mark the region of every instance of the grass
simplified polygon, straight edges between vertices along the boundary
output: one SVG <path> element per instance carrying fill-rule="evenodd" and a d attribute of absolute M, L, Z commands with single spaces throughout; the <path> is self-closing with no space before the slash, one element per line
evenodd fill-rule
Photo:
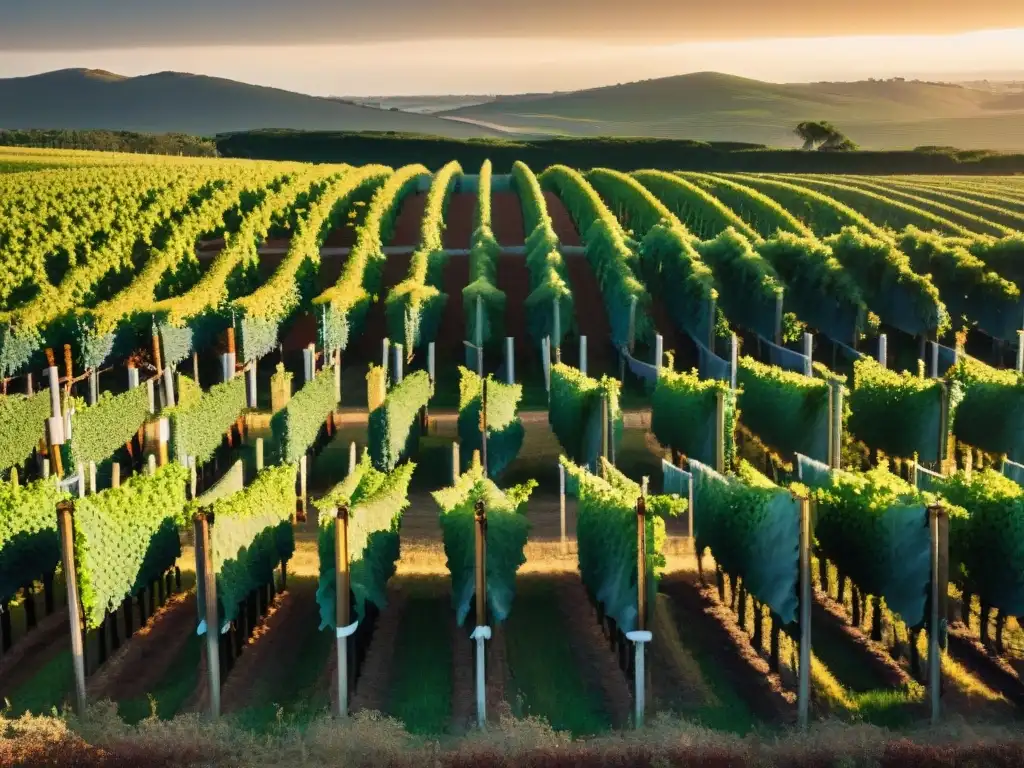
<path fill-rule="evenodd" d="M 73 668 L 70 650 L 63 650 L 45 664 L 34 676 L 9 694 L 5 694 L 6 701 L 10 706 L 6 714 L 10 717 L 18 717 L 27 713 L 40 715 L 50 713 L 61 708 L 70 692 L 73 678 Z"/>
<path fill-rule="evenodd" d="M 191 634 L 186 644 L 169 668 L 163 680 L 146 696 L 118 701 L 118 713 L 125 722 L 134 725 L 153 715 L 162 720 L 169 720 L 179 713 L 197 687 L 202 641 L 198 635 Z"/>
<path fill-rule="evenodd" d="M 512 684 L 509 699 L 516 716 L 541 716 L 556 730 L 571 732 L 576 737 L 593 735 L 611 730 L 610 718 L 597 703 L 582 674 L 568 638 L 571 631 L 559 609 L 553 585 L 535 578 L 521 579 L 518 585 L 515 608 L 505 626 L 506 646 Z"/>
<path fill-rule="evenodd" d="M 452 715 L 453 671 L 452 638 L 450 630 L 451 610 L 443 578 L 424 578 L 406 581 L 407 597 L 395 646 L 393 665 L 393 684 L 389 694 L 389 713 L 403 722 L 408 731 L 414 734 L 440 735 L 447 731 Z"/>

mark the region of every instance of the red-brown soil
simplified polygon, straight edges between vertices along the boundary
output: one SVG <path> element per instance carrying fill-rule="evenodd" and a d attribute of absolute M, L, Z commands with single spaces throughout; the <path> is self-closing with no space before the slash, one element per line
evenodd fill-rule
<path fill-rule="evenodd" d="M 470 247 L 475 221 L 478 194 L 474 192 L 455 192 L 450 195 L 444 217 L 444 225 L 442 241 L 445 249 L 466 249 Z"/>
<path fill-rule="evenodd" d="M 33 677 L 48 662 L 62 652 L 70 649 L 70 643 L 67 608 L 58 608 L 53 614 L 40 619 L 35 629 L 28 633 L 0 658 L 0 692 L 14 691 Z"/>
<path fill-rule="evenodd" d="M 564 260 L 574 302 L 574 312 L 580 336 L 587 336 L 588 368 L 590 375 L 606 373 L 615 375 L 615 357 L 611 348 L 611 330 L 598 282 L 592 268 L 584 255 L 564 255 Z M 570 349 L 563 350 L 563 360 L 578 365 L 578 344 L 572 344 Z"/>
<path fill-rule="evenodd" d="M 515 191 L 492 192 L 492 230 L 499 244 L 506 246 L 520 246 L 524 244 L 526 236 L 520 198 Z"/>
<path fill-rule="evenodd" d="M 448 297 L 444 307 L 436 340 L 437 361 L 465 360 L 463 342 L 466 338 L 466 327 L 462 291 L 469 283 L 469 256 L 452 255 L 448 258 L 443 275 L 443 291 Z"/>
<path fill-rule="evenodd" d="M 404 280 L 408 273 L 412 254 L 388 255 L 385 261 L 379 293 L 378 300 L 369 306 L 366 316 L 363 332 L 351 342 L 349 347 L 361 360 L 381 362 L 382 339 L 387 338 L 387 327 L 385 309 L 385 300 L 391 288 Z"/>
<path fill-rule="evenodd" d="M 387 606 L 379 615 L 360 673 L 350 700 L 350 709 L 353 713 L 362 710 L 386 712 L 391 682 L 394 655 L 406 597 L 401 579 L 391 579 L 388 587 Z M 331 652 L 329 666 L 332 705 L 337 703 L 336 655 Z"/>
<path fill-rule="evenodd" d="M 421 224 L 426 203 L 426 193 L 418 192 L 409 194 L 404 198 L 401 210 L 395 221 L 392 236 L 389 242 L 385 242 L 385 246 L 409 246 L 414 247 L 419 244 L 421 231 Z"/>
<path fill-rule="evenodd" d="M 552 192 L 544 191 L 544 197 L 546 202 L 548 213 L 552 219 L 554 230 L 561 243 L 568 246 L 579 246 L 581 242 L 579 234 L 569 213 L 558 196 Z"/>
<path fill-rule="evenodd" d="M 526 301 L 530 292 L 529 273 L 526 264 L 525 256 L 503 253 L 498 256 L 496 273 L 497 287 L 506 294 L 504 321 L 504 335 L 513 337 L 516 363 L 517 379 L 523 379 L 522 372 L 535 363 L 534 347 L 528 333 L 526 318 Z"/>

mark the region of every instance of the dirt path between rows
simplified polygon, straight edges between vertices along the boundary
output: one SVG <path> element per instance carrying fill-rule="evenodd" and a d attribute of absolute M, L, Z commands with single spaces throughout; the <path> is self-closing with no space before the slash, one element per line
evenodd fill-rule
<path fill-rule="evenodd" d="M 478 196 L 477 192 L 457 192 L 450 194 L 444 216 L 444 226 L 442 238 L 443 247 L 447 249 L 461 249 L 470 247 L 473 232 L 475 225 Z"/>
<path fill-rule="evenodd" d="M 527 328 L 527 313 L 526 302 L 530 294 L 530 278 L 525 256 L 502 253 L 497 260 L 496 279 L 498 288 L 505 293 L 506 299 L 504 319 L 505 324 L 504 335 L 513 337 L 516 361 L 517 379 L 522 380 L 525 372 L 536 366 L 534 347 Z"/>
<path fill-rule="evenodd" d="M 56 609 L 53 614 L 40 620 L 35 629 L 28 633 L 0 658 L 0 702 L 5 692 L 13 692 L 33 678 L 38 671 L 61 652 L 70 651 L 70 642 L 67 607 Z"/>
<path fill-rule="evenodd" d="M 144 696 L 160 683 L 194 632 L 197 620 L 195 591 L 172 595 L 142 629 L 137 630 L 128 643 L 120 648 L 89 681 L 88 689 L 90 698 L 99 699 L 107 698 L 118 701 Z"/>
<path fill-rule="evenodd" d="M 390 246 L 416 246 L 420 243 L 421 226 L 426 204 L 426 192 L 415 192 L 407 195 L 402 202 L 401 210 L 395 220 L 391 238 L 383 245 Z"/>
<path fill-rule="evenodd" d="M 462 290 L 469 284 L 470 265 L 468 256 L 454 255 L 448 257 L 447 262 L 444 267 L 442 290 L 447 296 L 436 338 L 436 353 L 438 362 L 462 363 L 465 359 L 463 342 L 467 336 Z"/>
<path fill-rule="evenodd" d="M 624 728 L 629 724 L 632 712 L 632 693 L 631 688 L 605 638 L 578 574 L 560 574 L 552 577 L 561 609 L 566 621 L 566 625 L 573 628 L 570 634 L 570 641 L 584 679 L 590 689 L 600 693 L 604 708 L 611 721 L 613 728 L 619 729 Z"/>
<path fill-rule="evenodd" d="M 562 245 L 573 246 L 581 246 L 581 240 L 571 216 L 559 197 L 551 191 L 544 191 L 544 197 L 548 213 L 552 220 L 553 227 Z"/>
<path fill-rule="evenodd" d="M 696 574 L 678 572 L 664 575 L 659 586 L 660 591 L 668 596 L 679 615 L 680 624 L 684 623 L 707 640 L 704 645 L 713 652 L 718 667 L 743 699 L 755 717 L 767 723 L 789 723 L 795 721 L 794 695 L 783 690 L 780 678 L 771 672 L 769 665 L 751 644 L 749 636 L 740 628 L 729 608 L 719 603 L 712 587 L 699 587 Z"/>
<path fill-rule="evenodd" d="M 372 362 L 380 366 L 382 356 L 382 340 L 387 337 L 387 328 L 385 300 L 392 287 L 403 281 L 407 276 L 412 256 L 408 255 L 388 255 L 385 261 L 377 300 L 368 307 L 362 332 L 350 342 L 349 348 L 359 361 Z"/>
<path fill-rule="evenodd" d="M 387 606 L 379 615 L 350 703 L 351 712 L 363 710 L 385 712 L 389 703 L 394 657 L 406 596 L 400 579 L 393 578 L 388 586 Z M 336 655 L 332 652 L 330 656 L 331 695 L 332 707 L 337 703 Z"/>
<path fill-rule="evenodd" d="M 499 244 L 503 246 L 522 246 L 526 238 L 521 202 L 518 194 L 513 191 L 492 192 L 492 230 Z"/>
<path fill-rule="evenodd" d="M 596 275 L 584 255 L 565 255 L 564 259 L 574 302 L 574 313 L 578 327 L 579 335 L 588 337 L 588 372 L 591 376 L 603 374 L 617 375 L 611 344 L 611 328 Z M 578 345 L 570 344 L 568 349 L 563 350 L 563 360 L 578 366 Z"/>

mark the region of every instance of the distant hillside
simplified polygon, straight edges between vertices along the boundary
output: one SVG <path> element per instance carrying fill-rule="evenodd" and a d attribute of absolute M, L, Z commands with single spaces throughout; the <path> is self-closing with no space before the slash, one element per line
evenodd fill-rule
<path fill-rule="evenodd" d="M 705 72 L 558 94 L 528 97 L 499 97 L 490 102 L 446 111 L 442 115 L 453 120 L 468 121 L 477 126 L 541 134 L 633 136 L 751 142 L 780 146 L 796 146 L 793 127 L 802 120 L 830 120 L 866 149 L 897 149 L 929 144 L 1004 150 L 1024 150 L 1024 104 L 1021 100 L 958 85 L 912 81 L 876 81 L 794 84 L 775 84 L 711 72 Z"/>
<path fill-rule="evenodd" d="M 461 138 L 502 135 L 499 131 L 430 116 L 375 109 L 266 87 L 255 86 L 219 78 L 168 72 L 131 78 L 96 70 L 73 69 L 20 78 L 0 79 L 0 129 L 99 129 L 153 133 L 184 133 L 209 137 L 218 133 L 265 128 L 288 128 L 302 130 L 395 131 Z"/>

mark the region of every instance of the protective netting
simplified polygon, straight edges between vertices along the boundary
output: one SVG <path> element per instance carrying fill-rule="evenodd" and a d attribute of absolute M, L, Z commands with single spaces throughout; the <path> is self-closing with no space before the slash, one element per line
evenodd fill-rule
<path fill-rule="evenodd" d="M 732 367 L 731 362 L 720 357 L 713 351 L 707 347 L 695 337 L 691 337 L 698 349 L 698 370 L 701 379 L 711 379 L 728 382 L 732 380 Z"/>
<path fill-rule="evenodd" d="M 641 487 L 619 473 L 615 473 L 615 482 L 609 482 L 562 457 L 561 461 L 577 497 L 577 531 L 579 566 L 583 582 L 593 599 L 599 603 L 605 615 L 614 620 L 619 630 L 629 632 L 637 628 L 638 608 L 638 535 L 637 502 L 642 492 Z M 661 504 L 652 496 L 645 519 L 647 606 L 652 609 L 657 592 L 657 580 L 665 564 L 662 547 L 666 538 L 664 519 L 652 511 Z M 677 501 L 667 514 L 677 514 L 686 505 Z"/>
<path fill-rule="evenodd" d="M 678 495 L 684 498 L 688 497 L 690 486 L 692 482 L 692 474 L 675 466 L 663 459 L 661 462 L 663 477 L 663 484 L 662 489 L 665 494 L 673 494 Z"/>
<path fill-rule="evenodd" d="M 796 620 L 799 606 L 798 597 L 800 530 L 800 505 L 791 493 L 774 485 L 743 461 L 738 477 L 724 476 L 698 461 L 690 460 L 694 484 L 694 527 L 697 552 L 710 548 L 717 564 L 728 576 L 742 578 L 745 588 L 758 600 L 766 604 L 787 624 Z"/>
<path fill-rule="evenodd" d="M 646 383 L 653 384 L 657 379 L 659 370 L 657 366 L 639 360 L 633 357 L 626 348 L 620 348 L 619 352 L 625 361 L 627 366 L 631 373 Z"/>
<path fill-rule="evenodd" d="M 1005 458 L 1002 463 L 1002 472 L 1004 476 L 1016 483 L 1020 486 L 1024 487 L 1024 465 L 1015 462 Z"/>
<path fill-rule="evenodd" d="M 826 464 L 804 455 L 796 453 L 796 464 L 798 481 L 811 487 L 823 487 L 828 485 L 831 481 L 831 474 L 832 468 Z"/>
<path fill-rule="evenodd" d="M 313 504 L 318 510 L 319 535 L 318 539 L 319 579 L 316 597 L 320 612 L 320 629 L 337 627 L 337 596 L 335 571 L 337 510 L 343 505 L 348 505 L 348 550 L 350 591 L 354 599 L 350 601 L 351 609 L 360 620 L 365 616 L 367 601 L 380 609 L 386 608 L 387 581 L 394 575 L 396 562 L 400 554 L 399 526 L 403 512 L 408 506 L 408 487 L 416 465 L 407 462 L 388 474 L 373 468 L 368 452 L 364 452 L 362 459 L 353 472 Z"/>
<path fill-rule="evenodd" d="M 941 486 L 944 477 L 940 474 L 932 471 L 915 463 L 914 472 L 914 478 L 917 489 L 921 491 L 933 493 L 939 493 Z"/>
<path fill-rule="evenodd" d="M 1024 379 L 1014 371 L 995 369 L 967 356 L 962 356 L 957 364 L 947 372 L 952 397 L 957 401 L 953 431 L 959 441 L 987 452 L 1007 455 L 1011 460 L 1024 460 Z"/>
<path fill-rule="evenodd" d="M 607 401 L 609 451 L 616 452 L 621 441 L 623 430 L 622 412 L 619 402 L 619 382 L 604 376 L 599 380 L 588 377 L 577 369 L 563 364 L 557 364 L 551 367 L 551 382 L 549 416 L 551 427 L 567 455 L 575 461 L 596 469 L 598 457 L 602 455 L 604 427 L 602 420 L 603 409 L 602 401 Z"/>
<path fill-rule="evenodd" d="M 834 469 L 825 477 L 805 478 L 803 482 L 814 487 L 813 497 L 816 502 L 816 518 L 815 531 L 820 555 L 834 563 L 840 572 L 850 577 L 863 594 L 883 597 L 888 607 L 911 627 L 921 626 L 925 617 L 925 603 L 931 576 L 931 540 L 924 498 L 914 487 L 889 472 L 887 465 L 883 464 L 865 473 L 853 473 Z"/>
<path fill-rule="evenodd" d="M 763 349 L 767 351 L 769 363 L 785 370 L 808 375 L 811 368 L 811 361 L 806 355 L 775 344 L 764 337 L 759 337 L 759 342 Z"/>
<path fill-rule="evenodd" d="M 489 479 L 485 478 L 481 466 L 475 462 L 452 486 L 432 494 L 441 511 L 440 519 L 448 568 L 451 573 L 453 606 L 459 626 L 464 624 L 476 593 L 475 504 L 482 499 L 486 513 L 486 600 L 490 617 L 476 617 L 477 624 L 501 623 L 509 616 L 515 594 L 515 574 L 526 560 L 524 552 L 530 525 L 525 515 L 525 506 L 536 482 L 532 481 L 503 491 Z"/>

